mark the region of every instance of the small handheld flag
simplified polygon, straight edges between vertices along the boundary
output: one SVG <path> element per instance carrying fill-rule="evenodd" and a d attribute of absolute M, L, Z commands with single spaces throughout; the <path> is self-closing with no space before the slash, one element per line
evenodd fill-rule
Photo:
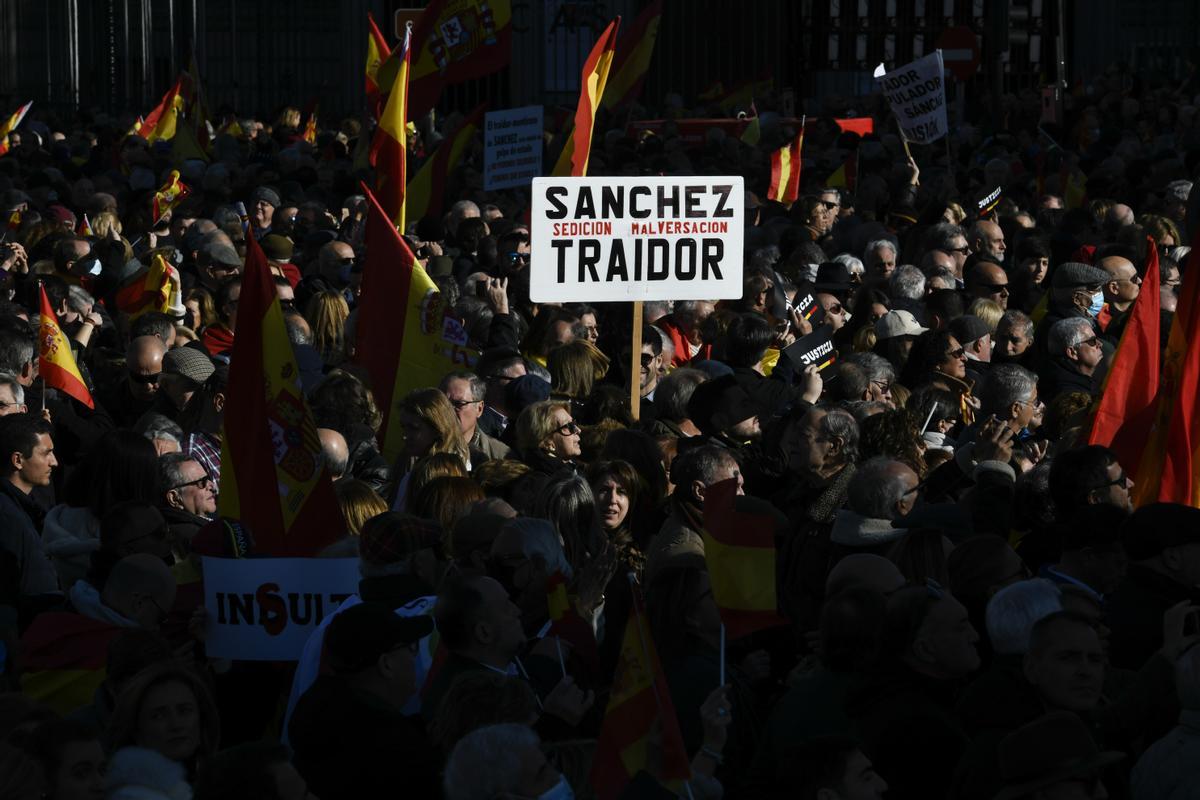
<path fill-rule="evenodd" d="M 68 340 L 59 326 L 56 314 L 52 308 L 43 286 L 39 284 L 40 306 L 39 335 L 39 371 L 46 386 L 53 387 L 90 408 L 94 408 L 94 401 L 77 365 Z"/>

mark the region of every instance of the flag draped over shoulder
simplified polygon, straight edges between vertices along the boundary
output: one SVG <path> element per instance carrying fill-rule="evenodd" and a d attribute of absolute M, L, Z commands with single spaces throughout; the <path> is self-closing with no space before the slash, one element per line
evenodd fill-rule
<path fill-rule="evenodd" d="M 479 127 L 487 104 L 481 104 L 474 109 L 456 130 L 442 141 L 431 156 L 420 167 L 407 185 L 405 198 L 406 218 L 416 220 L 429 216 L 437 217 L 443 213 L 446 187 L 450 175 L 457 166 Z"/>
<path fill-rule="evenodd" d="M 1200 453 L 1196 452 L 1200 444 L 1200 341 L 1200 229 L 1193 239 L 1177 307 L 1163 359 L 1154 423 L 1137 471 L 1137 480 L 1133 492 L 1135 505 L 1157 501 L 1174 502 L 1200 507 Z"/>
<path fill-rule="evenodd" d="M 405 204 L 407 145 L 407 110 L 409 61 L 411 53 L 412 30 L 409 29 L 398 53 L 392 56 L 398 60 L 399 66 L 372 142 L 371 162 L 376 168 L 376 193 L 389 218 L 403 230 L 405 223 Z"/>
<path fill-rule="evenodd" d="M 168 181 L 155 193 L 152 203 L 152 219 L 155 224 L 166 214 L 173 209 L 186 197 L 190 194 L 190 189 L 180 179 L 180 174 L 178 170 L 172 170 L 169 174 Z"/>
<path fill-rule="evenodd" d="M 9 149 L 8 135 L 18 127 L 32 106 L 32 101 L 29 101 L 17 109 L 0 127 L 0 155 L 6 154 Z"/>
<path fill-rule="evenodd" d="M 634 584 L 632 591 L 633 599 L 607 706 L 595 752 L 590 779 L 598 800 L 617 800 L 638 771 L 652 767 L 647 757 L 647 742 L 656 727 L 660 728 L 658 771 L 653 777 L 674 791 L 690 778 L 690 764 L 667 683 L 650 634 L 639 588 Z"/>
<path fill-rule="evenodd" d="M 621 36 L 615 52 L 610 80 L 601 100 L 602 107 L 606 109 L 620 108 L 636 100 L 639 95 L 651 62 L 662 13 L 662 0 L 653 0 L 637 17 L 630 28 Z"/>
<path fill-rule="evenodd" d="M 70 343 L 60 328 L 55 311 L 51 306 L 44 288 L 39 285 L 40 305 L 39 336 L 39 371 L 45 385 L 56 389 L 71 397 L 89 408 L 94 408 L 94 402 L 75 360 Z"/>
<path fill-rule="evenodd" d="M 148 312 L 167 312 L 171 306 L 171 290 L 170 269 L 162 255 L 157 254 L 153 257 L 150 267 L 143 273 L 137 275 L 124 286 L 118 290 L 115 296 L 117 307 L 128 315 L 130 319 L 135 319 Z"/>
<path fill-rule="evenodd" d="M 379 436 L 385 456 L 392 462 L 402 448 L 403 434 L 399 425 L 392 424 L 392 415 L 397 402 L 412 389 L 437 385 L 448 370 L 470 368 L 479 354 L 469 348 L 466 331 L 445 302 L 436 285 L 421 266 L 376 199 L 364 186 L 368 199 L 366 234 L 367 253 L 362 282 L 362 298 L 359 304 L 355 358 L 368 371 L 370 384 L 384 418 Z"/>
<path fill-rule="evenodd" d="M 735 509 L 737 479 L 730 479 L 713 485 L 706 492 L 703 512 L 705 556 L 713 594 L 730 639 L 737 639 L 761 629 L 787 623 L 777 612 L 776 577 L 775 520 L 766 515 L 740 512 Z"/>
<path fill-rule="evenodd" d="M 232 351 L 227 395 L 229 412 L 223 420 L 219 516 L 240 520 L 251 532 L 259 552 L 280 557 L 309 557 L 345 534 L 346 527 L 323 459 L 315 423 L 302 391 L 300 377 L 267 259 L 254 237 L 247 237 L 247 255 L 238 310 L 236 337 Z"/>
<path fill-rule="evenodd" d="M 572 137 L 571 176 L 586 176 L 590 153 L 595 117 L 605 90 L 614 55 L 616 40 L 621 18 L 617 16 L 608 26 L 600 36 L 586 60 L 582 71 L 580 95 L 574 120 L 574 131 Z"/>
<path fill-rule="evenodd" d="M 505 67 L 511 61 L 512 0 L 432 0 L 414 24 L 410 85 L 410 119 L 419 118 L 435 106 L 445 86 L 488 75 Z"/>
<path fill-rule="evenodd" d="M 771 154 L 771 167 L 768 199 L 787 205 L 794 203 L 799 195 L 804 130 L 802 125 L 795 139 Z"/>
<path fill-rule="evenodd" d="M 1116 452 L 1119 462 L 1129 477 L 1138 482 L 1141 459 L 1155 419 L 1160 370 L 1160 270 L 1157 248 L 1151 239 L 1148 249 L 1148 262 L 1139 295 L 1135 301 L 1104 383 L 1104 388 L 1097 406 L 1088 443 L 1108 446 Z"/>

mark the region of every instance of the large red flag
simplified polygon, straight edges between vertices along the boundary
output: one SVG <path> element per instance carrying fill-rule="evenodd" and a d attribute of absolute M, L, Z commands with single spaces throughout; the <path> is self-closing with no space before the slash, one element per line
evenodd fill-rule
<path fill-rule="evenodd" d="M 408 86 L 412 31 L 409 29 L 399 51 L 391 56 L 397 65 L 395 77 L 371 144 L 371 162 L 376 168 L 376 193 L 389 217 L 403 230 L 405 226 L 405 196 L 407 181 L 407 154 Z"/>
<path fill-rule="evenodd" d="M 346 528 L 323 457 L 313 418 L 303 394 L 299 374 L 270 269 L 259 243 L 250 235 L 237 314 L 237 331 L 232 352 L 222 439 L 220 516 L 241 520 L 249 529 L 260 553 L 283 557 L 314 556 L 320 549 L 345 535 Z"/>
<path fill-rule="evenodd" d="M 800 187 L 804 126 L 802 121 L 800 130 L 794 140 L 771 154 L 771 171 L 768 198 L 789 206 L 798 199 Z"/>
<path fill-rule="evenodd" d="M 1096 410 L 1088 443 L 1109 446 L 1114 450 L 1127 475 L 1136 481 L 1140 464 L 1155 418 L 1160 369 L 1160 272 L 1156 244 L 1151 239 L 1147 266 L 1139 295 L 1135 302 L 1106 378 L 1103 391 Z"/>
<path fill-rule="evenodd" d="M 586 176 L 595 119 L 604 93 L 614 56 L 617 35 L 621 19 L 618 15 L 599 37 L 583 67 L 579 100 L 575 116 L 574 126 L 571 176 Z"/>

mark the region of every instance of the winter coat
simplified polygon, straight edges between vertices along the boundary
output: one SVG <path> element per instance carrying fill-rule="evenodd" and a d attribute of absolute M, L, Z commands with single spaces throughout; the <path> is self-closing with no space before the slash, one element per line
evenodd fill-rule
<path fill-rule="evenodd" d="M 193 793 L 186 779 L 186 773 L 183 766 L 150 749 L 132 746 L 119 749 L 109 760 L 105 777 L 105 800 L 191 800 Z"/>

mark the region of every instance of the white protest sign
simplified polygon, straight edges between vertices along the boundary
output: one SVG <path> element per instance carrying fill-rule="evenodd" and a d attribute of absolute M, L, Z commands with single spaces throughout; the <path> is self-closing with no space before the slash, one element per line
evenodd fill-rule
<path fill-rule="evenodd" d="M 281 558 L 251 559 L 205 558 L 202 566 L 208 629 L 205 643 L 208 657 L 247 660 L 293 660 L 298 659 L 311 632 L 348 597 L 356 592 L 360 578 L 358 559 Z"/>
<path fill-rule="evenodd" d="M 741 176 L 538 178 L 532 182 L 530 296 L 535 302 L 578 302 L 718 299 L 740 298 L 743 292 L 744 182 Z"/>
<path fill-rule="evenodd" d="M 898 121 L 904 137 L 910 142 L 927 143 L 935 141 L 947 134 L 947 117 L 943 59 L 940 50 L 890 72 L 883 72 L 882 64 L 874 73 Z"/>
<path fill-rule="evenodd" d="M 484 135 L 484 187 L 486 191 L 491 191 L 529 184 L 531 180 L 542 173 L 543 127 L 543 109 L 540 105 L 492 112 L 485 114 Z"/>

